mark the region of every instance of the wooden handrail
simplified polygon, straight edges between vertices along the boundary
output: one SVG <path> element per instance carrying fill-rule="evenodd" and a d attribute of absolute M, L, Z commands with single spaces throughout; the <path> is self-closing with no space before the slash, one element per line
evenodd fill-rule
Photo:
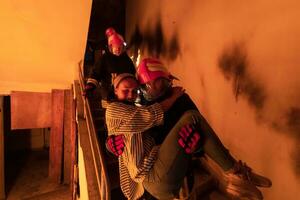
<path fill-rule="evenodd" d="M 81 98 L 80 100 L 82 103 L 83 110 L 81 112 L 83 113 L 77 113 L 77 115 L 85 120 L 87 129 L 90 148 L 92 155 L 93 165 L 94 167 L 95 177 L 97 184 L 96 188 L 97 188 L 99 195 L 101 200 L 109 200 L 111 195 L 110 183 L 106 164 L 105 159 L 105 155 L 98 141 L 97 134 L 94 126 L 90 103 L 86 97 L 82 96 L 84 88 L 84 78 L 83 73 L 82 64 L 79 64 L 79 81 L 80 91 L 81 97 L 77 97 L 77 98 Z"/>

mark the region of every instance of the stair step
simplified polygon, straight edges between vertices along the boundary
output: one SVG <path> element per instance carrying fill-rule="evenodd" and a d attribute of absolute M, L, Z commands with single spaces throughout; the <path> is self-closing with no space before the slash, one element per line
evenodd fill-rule
<path fill-rule="evenodd" d="M 58 188 L 58 189 L 44 193 L 40 194 L 30 197 L 23 198 L 23 200 L 62 200 L 71 199 L 71 193 L 70 186 L 62 186 Z"/>

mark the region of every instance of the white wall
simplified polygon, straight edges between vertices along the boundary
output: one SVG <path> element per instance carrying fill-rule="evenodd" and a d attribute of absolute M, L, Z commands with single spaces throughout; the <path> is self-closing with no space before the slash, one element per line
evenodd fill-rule
<path fill-rule="evenodd" d="M 0 27 L 1 25 L 0 40 L 1 45 L 0 52 L 0 94 L 7 94 L 12 90 L 29 91 L 48 92 L 54 89 L 69 88 L 73 81 L 77 76 L 77 70 L 78 62 L 83 58 L 87 36 L 91 6 L 92 1 L 71 0 L 61 1 L 59 0 L 45 1 L 26 0 L 28 1 L 8 0 L 2 0 L 0 3 Z"/>
<path fill-rule="evenodd" d="M 143 42 L 140 46 L 143 50 L 143 56 L 152 55 L 157 55 L 165 62 L 173 73 L 181 79 L 180 84 L 184 86 L 199 108 L 226 146 L 237 159 L 241 159 L 256 171 L 272 179 L 274 187 L 262 190 L 266 200 L 300 199 L 300 135 L 300 79 L 298 78 L 300 71 L 299 65 L 300 61 L 300 24 L 299 17 L 300 3 L 296 0 L 279 1 L 269 0 L 240 1 L 234 0 L 223 1 L 219 0 L 202 1 L 166 0 L 143 0 L 137 1 L 129 0 L 127 8 L 127 30 L 126 37 L 129 42 L 135 36 L 144 35 Z"/>

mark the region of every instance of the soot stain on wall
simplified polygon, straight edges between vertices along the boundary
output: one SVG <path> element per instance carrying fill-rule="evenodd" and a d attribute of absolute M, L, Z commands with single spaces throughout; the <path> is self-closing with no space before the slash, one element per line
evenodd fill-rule
<path fill-rule="evenodd" d="M 300 153 L 299 155 L 300 149 L 300 139 L 298 138 L 296 142 L 295 148 L 294 149 L 291 155 L 292 161 L 292 165 L 294 169 L 294 171 L 298 178 L 299 176 L 300 178 Z"/>
<path fill-rule="evenodd" d="M 285 112 L 283 112 L 280 118 L 275 120 L 268 117 L 268 113 L 263 113 L 264 106 L 270 98 L 266 95 L 264 85 L 256 81 L 254 77 L 249 74 L 248 68 L 251 67 L 248 60 L 245 45 L 242 43 L 233 43 L 232 45 L 224 49 L 220 55 L 218 59 L 218 66 L 221 71 L 226 79 L 232 83 L 232 88 L 235 95 L 236 101 L 238 101 L 239 96 L 246 99 L 249 103 L 249 105 L 253 107 L 255 111 L 256 115 L 260 120 L 259 121 L 264 123 L 276 131 L 288 134 L 295 140 L 295 146 L 291 155 L 292 166 L 295 173 L 300 178 L 300 112 L 300 105 L 286 105 Z"/>
<path fill-rule="evenodd" d="M 300 178 L 300 153 L 299 155 L 300 149 L 300 106 L 298 105 L 287 105 L 285 109 L 281 114 L 280 118 L 275 120 L 271 120 L 265 119 L 264 122 L 265 122 L 273 129 L 277 131 L 282 133 L 287 134 L 294 140 L 295 144 L 295 145 L 290 155 L 291 157 L 291 165 L 296 175 L 296 176 Z M 268 116 L 267 112 L 265 116 Z M 299 101 L 300 103 L 300 98 Z"/>
<path fill-rule="evenodd" d="M 294 106 L 293 106 L 289 108 L 286 114 L 286 125 L 289 129 L 289 131 L 294 137 L 296 141 L 295 140 L 296 143 L 294 151 L 291 156 L 292 158 L 293 166 L 297 176 L 300 177 L 300 107 Z"/>
<path fill-rule="evenodd" d="M 173 60 L 175 60 L 180 53 L 180 47 L 179 45 L 177 32 L 174 32 L 172 37 L 170 41 L 170 45 L 169 43 L 168 48 L 167 58 L 172 61 Z"/>
<path fill-rule="evenodd" d="M 167 49 L 166 47 L 166 43 L 163 35 L 162 26 L 160 21 L 161 20 L 157 21 L 155 26 L 153 30 L 149 24 L 147 27 L 147 28 L 144 33 L 144 42 L 147 49 L 150 55 L 156 57 L 160 57 L 160 55 L 164 55 L 165 54 Z"/>
<path fill-rule="evenodd" d="M 293 106 L 289 108 L 286 114 L 287 124 L 288 127 L 290 127 L 291 131 L 292 132 L 294 133 L 296 137 L 300 138 L 300 107 Z"/>
<path fill-rule="evenodd" d="M 220 56 L 218 60 L 218 65 L 226 79 L 232 82 L 233 91 L 235 95 L 236 101 L 238 101 L 239 96 L 246 98 L 250 105 L 256 109 L 256 111 L 261 110 L 264 106 L 267 97 L 263 87 L 260 83 L 251 76 L 247 70 L 250 66 L 248 61 L 246 52 L 244 44 L 234 44 L 229 47 L 224 49 Z"/>
<path fill-rule="evenodd" d="M 179 45 L 177 32 L 174 32 L 171 38 L 166 38 L 163 32 L 163 30 L 160 17 L 156 20 L 155 26 L 151 26 L 149 24 L 145 30 L 141 30 L 137 24 L 135 27 L 135 29 L 129 39 L 129 45 L 133 52 L 135 59 L 136 57 L 139 49 L 140 49 L 142 53 L 146 51 L 146 49 L 150 56 L 158 58 L 164 57 L 167 60 L 171 61 L 175 60 L 180 53 L 180 47 Z"/>

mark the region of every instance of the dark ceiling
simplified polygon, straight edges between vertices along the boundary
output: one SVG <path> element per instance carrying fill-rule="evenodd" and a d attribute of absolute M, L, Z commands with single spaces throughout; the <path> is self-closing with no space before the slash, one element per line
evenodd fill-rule
<path fill-rule="evenodd" d="M 106 28 L 111 27 L 115 28 L 117 32 L 122 33 L 120 34 L 124 35 L 125 29 L 125 0 L 93 0 L 89 27 L 88 40 L 89 41 L 93 43 L 101 44 L 106 41 L 105 40 L 105 32 Z"/>

